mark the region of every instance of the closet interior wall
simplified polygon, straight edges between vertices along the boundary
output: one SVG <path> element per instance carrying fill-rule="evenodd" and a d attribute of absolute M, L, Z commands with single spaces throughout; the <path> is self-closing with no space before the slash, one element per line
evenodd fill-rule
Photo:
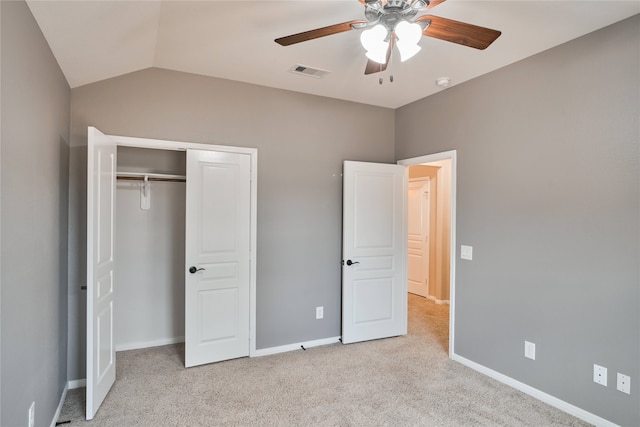
<path fill-rule="evenodd" d="M 147 188 L 149 192 L 148 209 L 143 209 L 141 202 L 143 181 L 118 179 L 116 187 L 116 225 L 114 285 L 115 289 L 114 312 L 114 335 L 116 351 L 149 347 L 184 341 L 185 207 L 185 182 L 150 181 Z M 186 175 L 186 152 L 126 147 L 117 147 L 117 169 L 119 173 L 124 172 L 181 175 Z"/>

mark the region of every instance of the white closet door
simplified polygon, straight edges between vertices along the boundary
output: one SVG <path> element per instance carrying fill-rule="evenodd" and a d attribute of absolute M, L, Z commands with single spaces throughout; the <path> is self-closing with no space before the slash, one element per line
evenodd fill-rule
<path fill-rule="evenodd" d="M 110 138 L 91 126 L 88 131 L 87 254 L 87 334 L 86 383 L 86 416 L 88 420 L 92 419 L 115 381 L 116 367 L 113 331 L 113 308 L 114 294 L 113 290 L 114 268 L 115 201 L 116 177 L 116 145 Z"/>
<path fill-rule="evenodd" d="M 343 344 L 407 334 L 407 265 L 406 261 L 407 245 L 407 167 L 397 165 L 344 161 L 343 214 L 343 301 L 342 338 Z"/>
<path fill-rule="evenodd" d="M 250 184 L 251 164 L 249 155 L 211 151 L 187 150 L 186 229 L 185 253 L 186 258 L 185 295 L 185 363 L 187 367 L 241 357 L 249 355 L 250 287 Z"/>

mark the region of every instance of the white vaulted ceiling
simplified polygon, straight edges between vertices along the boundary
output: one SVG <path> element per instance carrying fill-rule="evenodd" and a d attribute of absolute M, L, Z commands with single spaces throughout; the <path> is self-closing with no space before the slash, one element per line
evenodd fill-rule
<path fill-rule="evenodd" d="M 486 50 L 482 51 L 427 37 L 421 38 L 419 55 L 401 64 L 396 51 L 380 86 L 378 74 L 364 75 L 366 58 L 359 42 L 359 31 L 352 31 L 284 47 L 272 41 L 278 37 L 364 17 L 364 7 L 356 0 L 310 1 L 93 1 L 26 0 L 72 88 L 150 67 L 159 67 L 392 108 L 399 107 L 442 90 L 434 82 L 441 77 L 450 77 L 452 86 L 497 69 L 631 16 L 640 12 L 640 1 L 479 1 L 449 0 L 430 10 L 430 14 L 503 31 L 502 35 Z M 328 70 L 329 74 L 320 79 L 294 74 L 288 71 L 297 64 Z"/>

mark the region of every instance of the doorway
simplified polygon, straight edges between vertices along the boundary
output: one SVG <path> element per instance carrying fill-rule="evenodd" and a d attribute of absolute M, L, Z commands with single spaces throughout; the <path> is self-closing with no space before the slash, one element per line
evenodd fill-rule
<path fill-rule="evenodd" d="M 408 253 L 408 274 L 415 278 L 422 272 L 423 287 L 417 287 L 409 281 L 409 291 L 429 299 L 436 304 L 449 304 L 449 357 L 454 353 L 455 271 L 455 225 L 456 151 L 451 151 L 402 160 L 397 163 L 409 167 L 409 183 L 429 182 L 417 191 L 429 193 L 427 199 L 420 194 L 418 199 L 421 203 L 419 220 L 425 229 L 423 238 L 428 241 L 423 247 L 423 253 L 429 253 L 424 257 L 417 257 L 416 247 L 412 248 L 412 237 L 415 241 L 413 246 L 417 245 L 416 236 L 408 235 L 409 246 Z M 415 226 L 417 210 L 413 211 L 414 218 L 409 217 L 408 222 L 410 226 L 412 218 Z M 421 227 L 414 227 L 413 234 Z"/>

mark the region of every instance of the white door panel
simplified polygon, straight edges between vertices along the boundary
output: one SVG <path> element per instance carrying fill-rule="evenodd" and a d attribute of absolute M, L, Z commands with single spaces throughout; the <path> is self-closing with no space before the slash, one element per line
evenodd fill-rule
<path fill-rule="evenodd" d="M 344 166 L 343 219 L 343 324 L 342 338 L 343 344 L 406 334 L 407 307 L 406 260 L 406 170 L 405 166 L 345 161 Z"/>
<path fill-rule="evenodd" d="M 430 222 L 429 211 L 430 208 L 429 179 L 424 179 L 411 180 L 408 185 L 408 288 L 409 292 L 426 297 L 429 295 L 428 282 L 429 260 L 429 226 Z"/>
<path fill-rule="evenodd" d="M 249 155 L 196 150 L 188 150 L 187 155 L 186 266 L 201 269 L 194 273 L 186 272 L 185 281 L 185 363 L 187 367 L 245 356 L 249 356 L 250 272 L 250 178 L 251 168 Z"/>
<path fill-rule="evenodd" d="M 109 138 L 93 127 L 88 129 L 87 221 L 87 328 L 86 419 L 92 419 L 115 381 L 115 352 L 113 332 L 113 305 L 114 295 L 113 291 L 115 212 L 116 144 Z"/>

